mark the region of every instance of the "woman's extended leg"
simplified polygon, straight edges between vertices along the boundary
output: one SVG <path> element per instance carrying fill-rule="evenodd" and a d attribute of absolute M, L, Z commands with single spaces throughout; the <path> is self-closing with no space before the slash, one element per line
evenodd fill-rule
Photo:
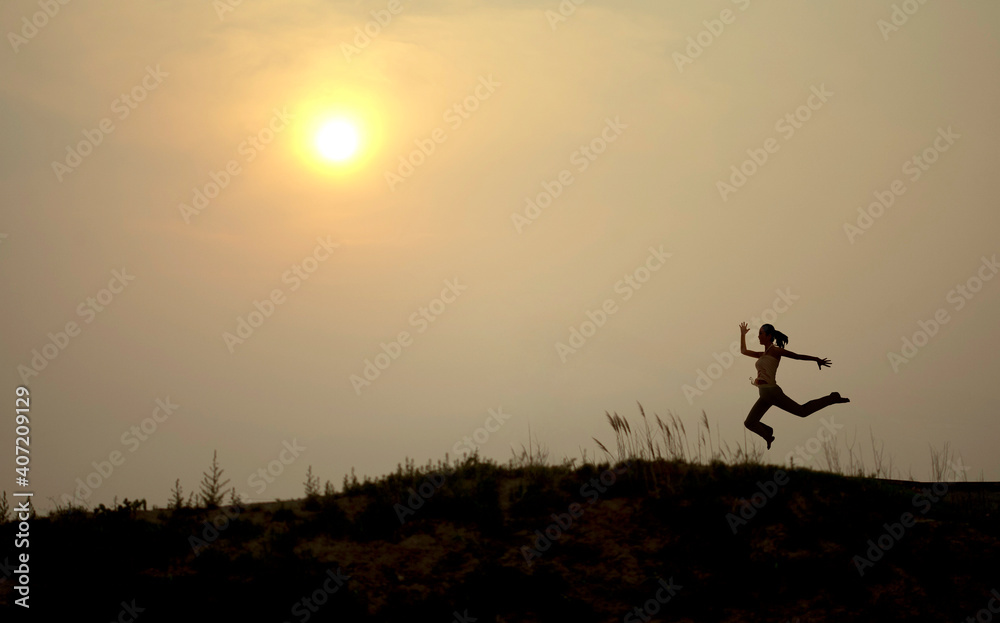
<path fill-rule="evenodd" d="M 745 421 L 745 427 L 763 438 L 767 442 L 769 450 L 771 444 L 774 439 L 773 430 L 770 426 L 763 424 L 760 420 L 772 404 L 770 400 L 761 396 L 751 409 Z"/>
<path fill-rule="evenodd" d="M 801 417 L 806 417 L 817 411 L 833 404 L 850 401 L 841 397 L 837 392 L 824 397 L 812 400 L 802 405 L 800 405 L 779 390 L 773 398 L 773 404 L 778 407 L 788 412 Z"/>

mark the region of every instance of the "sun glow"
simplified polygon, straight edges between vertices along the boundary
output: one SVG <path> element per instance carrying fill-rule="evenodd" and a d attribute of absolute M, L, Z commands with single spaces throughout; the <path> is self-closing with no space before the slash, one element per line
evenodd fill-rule
<path fill-rule="evenodd" d="M 316 135 L 315 144 L 322 157 L 334 162 L 343 162 L 355 155 L 359 146 L 359 135 L 357 130 L 351 122 L 341 119 L 337 119 L 324 123 Z"/>
<path fill-rule="evenodd" d="M 383 103 L 373 95 L 359 90 L 340 88 L 302 98 L 296 106 L 297 117 L 294 129 L 294 148 L 303 164 L 310 171 L 321 176 L 344 181 L 367 177 L 371 174 L 370 167 L 373 158 L 377 157 L 383 142 Z"/>

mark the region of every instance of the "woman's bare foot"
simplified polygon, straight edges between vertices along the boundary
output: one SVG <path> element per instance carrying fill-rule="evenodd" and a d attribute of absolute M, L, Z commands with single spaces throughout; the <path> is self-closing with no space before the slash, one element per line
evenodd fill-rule
<path fill-rule="evenodd" d="M 771 447 L 771 445 L 775 438 L 776 437 L 772 434 L 770 438 L 766 440 L 767 442 L 767 449 L 769 450 Z"/>
<path fill-rule="evenodd" d="M 832 392 L 830 396 L 834 399 L 833 403 L 845 403 L 850 402 L 850 399 L 841 397 L 841 395 L 837 392 Z"/>

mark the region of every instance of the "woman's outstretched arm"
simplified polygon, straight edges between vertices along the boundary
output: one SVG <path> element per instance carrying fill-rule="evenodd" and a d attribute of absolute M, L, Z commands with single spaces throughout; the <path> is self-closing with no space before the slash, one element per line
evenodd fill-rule
<path fill-rule="evenodd" d="M 832 363 L 827 359 L 821 359 L 817 357 L 799 354 L 789 351 L 785 349 L 779 348 L 778 353 L 782 356 L 797 360 L 812 361 L 817 363 L 820 369 L 824 366 L 828 366 Z"/>

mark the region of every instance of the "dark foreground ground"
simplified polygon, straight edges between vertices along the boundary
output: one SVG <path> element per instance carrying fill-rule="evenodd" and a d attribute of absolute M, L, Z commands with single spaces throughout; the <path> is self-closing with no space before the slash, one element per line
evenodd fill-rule
<path fill-rule="evenodd" d="M 852 478 L 804 470 L 781 472 L 769 466 L 694 466 L 677 462 L 510 469 L 476 460 L 432 469 L 404 469 L 376 483 L 354 483 L 336 495 L 293 501 L 222 508 L 101 513 L 66 512 L 31 523 L 30 612 L 34 621 L 51 612 L 61 621 L 263 621 L 432 621 L 449 622 L 618 621 L 962 621 L 1000 617 L 1000 599 L 991 602 L 991 590 L 1000 589 L 1000 486 L 996 483 L 919 483 Z M 20 621 L 25 610 L 15 606 L 13 544 L 16 525 L 0 526 L 0 618 Z"/>

